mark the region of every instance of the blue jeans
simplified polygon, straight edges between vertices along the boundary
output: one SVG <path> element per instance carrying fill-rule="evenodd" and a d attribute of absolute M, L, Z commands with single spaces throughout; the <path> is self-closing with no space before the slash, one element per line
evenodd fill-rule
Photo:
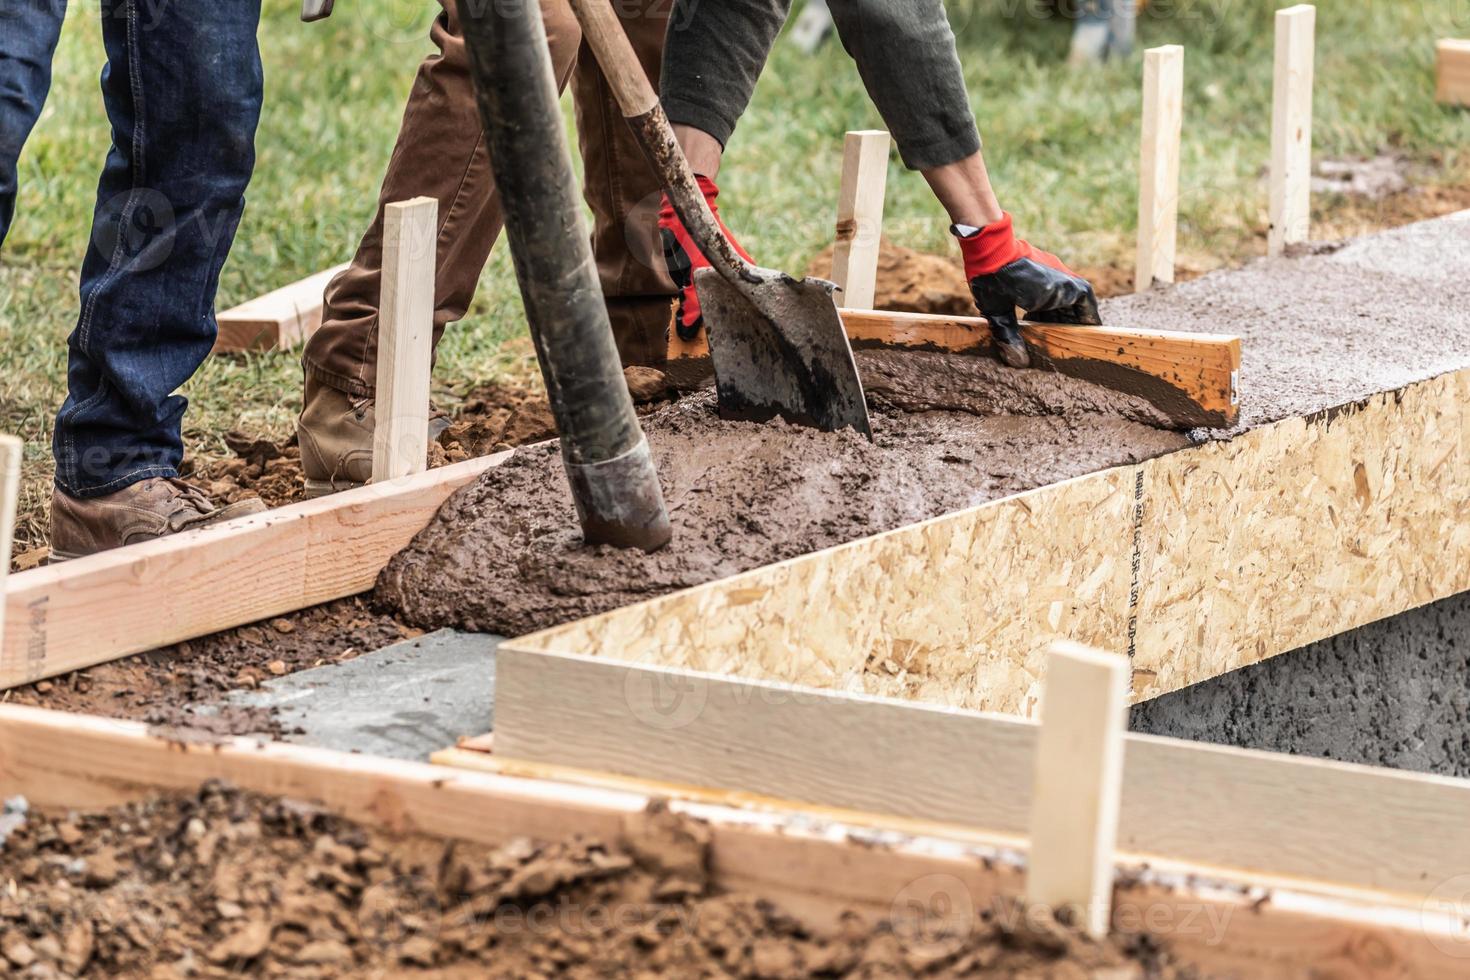
<path fill-rule="evenodd" d="M 65 15 L 66 0 L 0 0 L 0 247 L 6 238 L 13 215 L 17 184 L 17 162 L 23 146 L 42 110 L 50 84 L 52 59 Z"/>
<path fill-rule="evenodd" d="M 263 84 L 257 37 L 261 0 L 102 0 L 102 31 L 107 60 L 100 83 L 114 138 L 99 183 L 93 226 L 81 272 L 79 321 L 69 339 L 68 396 L 57 418 L 53 442 L 58 488 L 75 497 L 103 496 L 150 477 L 176 476 L 182 453 L 181 422 L 188 401 L 174 392 L 194 374 L 212 347 L 217 330 L 213 306 L 219 274 L 235 235 L 254 162 L 254 136 L 261 108 Z"/>

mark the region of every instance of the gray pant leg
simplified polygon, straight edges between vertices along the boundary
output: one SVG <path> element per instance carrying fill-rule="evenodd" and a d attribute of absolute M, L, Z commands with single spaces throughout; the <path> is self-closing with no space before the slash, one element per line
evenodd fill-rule
<path fill-rule="evenodd" d="M 661 102 L 671 122 L 695 127 L 715 137 L 722 145 L 726 145 L 740 117 L 746 109 L 775 40 L 788 15 L 792 0 L 676 0 L 669 22 L 661 78 Z"/>
<path fill-rule="evenodd" d="M 980 150 L 980 139 L 970 107 L 953 35 L 942 0 L 827 0 L 842 44 L 855 61 L 866 89 L 897 144 L 905 165 L 917 171 L 962 160 Z"/>
<path fill-rule="evenodd" d="M 842 43 L 856 63 L 866 89 L 898 145 L 905 164 L 912 169 L 927 169 L 961 160 L 980 150 L 980 140 L 970 108 L 952 32 L 941 0 L 827 0 Z M 664 54 L 663 105 L 671 121 L 703 129 L 725 145 L 749 101 L 776 37 L 789 12 L 791 0 L 676 0 Z"/>

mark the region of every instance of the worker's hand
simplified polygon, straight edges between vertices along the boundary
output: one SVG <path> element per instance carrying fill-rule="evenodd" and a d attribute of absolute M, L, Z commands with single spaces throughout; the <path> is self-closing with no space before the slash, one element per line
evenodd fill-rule
<path fill-rule="evenodd" d="M 1011 215 L 1005 214 L 1001 220 L 980 229 L 952 226 L 952 232 L 959 238 L 966 272 L 977 307 L 988 320 L 999 355 L 1006 364 L 1019 368 L 1028 366 L 1030 361 L 1016 315 L 1017 306 L 1023 310 L 1027 318 L 1045 322 L 1096 325 L 1101 323 L 1095 295 L 1090 284 L 1067 268 L 1057 257 L 1014 237 Z"/>
<path fill-rule="evenodd" d="M 665 262 L 671 277 L 680 291 L 675 321 L 676 332 L 682 341 L 693 341 L 702 329 L 702 317 L 693 274 L 696 269 L 708 267 L 710 263 L 700 251 L 676 214 L 666 194 L 662 199 L 659 221 Z M 753 262 L 750 256 L 739 244 L 723 223 L 715 203 L 719 193 L 714 181 L 704 175 L 696 175 L 697 181 L 721 230 L 739 255 L 747 261 Z"/>

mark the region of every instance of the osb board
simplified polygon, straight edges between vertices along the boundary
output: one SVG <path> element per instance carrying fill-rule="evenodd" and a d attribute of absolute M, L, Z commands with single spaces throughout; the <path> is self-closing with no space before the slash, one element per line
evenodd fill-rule
<path fill-rule="evenodd" d="M 1044 647 L 1058 637 L 1131 654 L 1134 700 L 1150 698 L 1470 588 L 1470 411 L 1469 370 L 1448 374 L 1308 419 L 1294 418 L 1137 465 L 1106 470 L 525 637 L 516 645 L 1026 715 L 1036 706 Z"/>

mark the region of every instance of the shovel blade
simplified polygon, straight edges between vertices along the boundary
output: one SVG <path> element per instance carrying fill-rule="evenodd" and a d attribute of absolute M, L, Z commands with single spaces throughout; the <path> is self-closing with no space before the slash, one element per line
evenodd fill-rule
<path fill-rule="evenodd" d="M 751 267 L 752 276 L 731 282 L 709 267 L 695 272 L 695 283 L 706 328 L 722 418 L 764 422 L 778 416 L 790 422 L 833 432 L 848 426 L 871 439 L 871 428 L 862 386 L 845 330 L 832 295 L 835 285 L 816 278 L 794 279 L 779 272 Z"/>

